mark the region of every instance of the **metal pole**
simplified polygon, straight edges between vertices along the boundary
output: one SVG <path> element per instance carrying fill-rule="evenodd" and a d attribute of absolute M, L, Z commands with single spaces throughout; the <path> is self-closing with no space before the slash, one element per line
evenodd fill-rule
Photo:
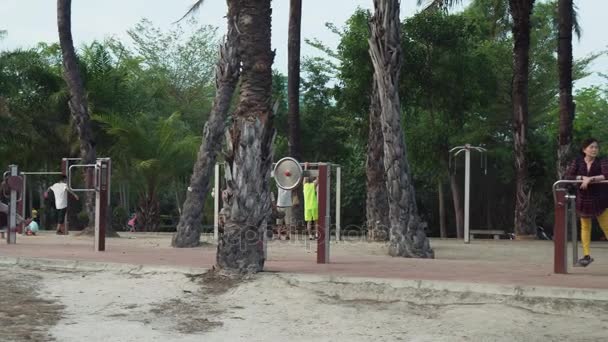
<path fill-rule="evenodd" d="M 218 241 L 219 237 L 219 203 L 221 195 L 219 189 L 220 191 L 220 165 L 216 163 L 214 171 L 214 240 Z"/>
<path fill-rule="evenodd" d="M 27 204 L 27 200 L 26 202 L 27 196 L 27 190 L 26 192 L 27 186 L 27 175 L 24 175 L 22 171 L 21 176 L 22 178 L 23 176 L 23 187 L 21 187 L 21 217 L 26 218 Z M 23 229 L 22 232 L 24 232 Z"/>
<path fill-rule="evenodd" d="M 335 211 L 336 219 L 335 218 L 336 224 L 336 241 L 340 241 L 341 239 L 341 167 L 337 165 L 336 172 L 336 207 Z"/>
<path fill-rule="evenodd" d="M 555 214 L 554 237 L 554 273 L 561 274 L 567 274 L 567 232 L 568 212 L 567 208 L 568 204 L 564 190 L 556 191 L 554 189 L 555 203 Z"/>
<path fill-rule="evenodd" d="M 9 210 L 9 218 L 7 234 L 7 244 L 16 244 L 16 219 L 17 191 L 11 187 L 10 195 Z M 18 176 L 18 169 L 17 165 L 9 165 L 10 176 L 13 177 Z"/>
<path fill-rule="evenodd" d="M 569 203 L 569 212 L 570 218 L 569 223 L 571 228 L 572 244 L 572 265 L 575 266 L 578 264 L 578 236 L 576 216 L 576 203 L 575 205 L 576 195 L 568 195 Z"/>
<path fill-rule="evenodd" d="M 329 213 L 329 203 L 330 198 L 329 195 L 330 189 L 328 164 L 319 164 L 318 169 L 318 228 L 317 251 L 317 263 L 322 264 L 329 263 L 329 234 L 330 230 L 329 228 L 331 221 Z"/>
<path fill-rule="evenodd" d="M 469 213 L 470 205 L 469 207 L 470 197 L 470 150 L 467 148 L 465 151 L 465 192 L 464 227 L 464 243 L 470 243 L 469 226 Z"/>
<path fill-rule="evenodd" d="M 108 196 L 109 186 L 109 176 L 110 172 L 109 167 L 109 160 L 97 160 L 95 171 L 98 173 L 95 179 L 97 184 L 95 184 L 96 192 L 95 233 L 95 251 L 105 251 L 105 241 L 108 207 L 109 200 Z"/>

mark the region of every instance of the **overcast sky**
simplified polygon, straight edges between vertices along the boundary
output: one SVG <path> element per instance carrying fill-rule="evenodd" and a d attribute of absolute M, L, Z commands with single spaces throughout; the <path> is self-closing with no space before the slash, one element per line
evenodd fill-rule
<path fill-rule="evenodd" d="M 133 27 L 143 16 L 162 28 L 167 28 L 184 14 L 195 0 L 72 0 L 73 37 L 77 45 L 110 36 L 128 40 L 126 30 Z M 0 44 L 0 49 L 25 48 L 30 47 L 41 41 L 50 42 L 57 42 L 56 15 L 56 0 L 0 0 L 0 29 L 8 30 L 8 35 Z M 324 23 L 333 22 L 340 27 L 357 7 L 372 8 L 372 0 L 303 0 L 302 38 L 318 38 L 330 46 L 335 46 L 339 39 L 325 28 Z M 581 57 L 590 53 L 608 49 L 608 35 L 605 34 L 608 9 L 608 0 L 578 0 L 579 20 L 582 25 L 583 35 L 580 41 L 574 44 L 574 57 Z M 277 53 L 275 60 L 275 67 L 286 74 L 289 0 L 273 0 L 272 44 Z M 197 17 L 203 23 L 219 27 L 220 32 L 224 33 L 226 7 L 225 0 L 207 0 Z M 402 0 L 401 17 L 411 16 L 420 9 L 416 7 L 416 0 Z M 608 57 L 603 57 L 592 65 L 592 71 L 608 73 Z M 601 82 L 601 78 L 593 76 L 581 82 L 578 87 Z M 315 53 L 314 49 L 304 45 L 302 49 L 302 55 L 311 55 Z"/>

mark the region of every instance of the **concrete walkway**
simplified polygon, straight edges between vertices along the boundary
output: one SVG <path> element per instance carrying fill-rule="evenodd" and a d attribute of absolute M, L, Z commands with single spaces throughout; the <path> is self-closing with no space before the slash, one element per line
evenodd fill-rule
<path fill-rule="evenodd" d="M 431 281 L 449 284 L 460 284 L 470 289 L 471 285 L 493 285 L 497 288 L 560 288 L 564 291 L 588 288 L 587 294 L 608 298 L 608 243 L 600 242 L 592 244 L 592 252 L 595 262 L 586 268 L 571 268 L 571 275 L 553 275 L 553 242 L 544 241 L 474 240 L 470 245 L 464 245 L 461 241 L 436 239 L 431 242 L 436 254 L 436 260 L 393 258 L 386 255 L 386 246 L 380 243 L 353 241 L 332 243 L 330 255 L 331 264 L 319 265 L 315 262 L 314 246 L 306 246 L 308 241 L 271 241 L 269 245 L 265 271 L 303 274 L 313 276 L 347 279 L 355 277 L 359 279 L 386 279 L 414 281 Z M 195 270 L 208 269 L 214 265 L 216 246 L 205 242 L 202 247 L 187 249 L 176 249 L 169 247 L 171 234 L 121 233 L 122 238 L 107 239 L 105 252 L 94 252 L 92 237 L 58 236 L 43 231 L 38 237 L 18 236 L 17 245 L 0 244 L 0 258 L 3 264 L 17 263 L 34 259 L 46 259 L 56 263 L 77 261 L 83 264 L 87 262 L 114 263 L 134 265 L 172 267 Z"/>

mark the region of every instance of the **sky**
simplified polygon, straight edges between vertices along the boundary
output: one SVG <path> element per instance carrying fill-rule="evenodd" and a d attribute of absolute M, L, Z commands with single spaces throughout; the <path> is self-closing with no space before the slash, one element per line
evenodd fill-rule
<path fill-rule="evenodd" d="M 125 41 L 129 40 L 126 31 L 134 26 L 140 19 L 145 17 L 161 28 L 168 28 L 185 13 L 194 0 L 72 0 L 72 31 L 75 44 L 78 45 L 112 36 Z M 49 43 L 58 41 L 56 23 L 56 0 L 0 0 L 0 29 L 9 31 L 7 37 L 0 42 L 0 50 L 31 47 L 41 41 Z M 332 22 L 340 28 L 358 7 L 369 9 L 373 7 L 372 0 L 303 0 L 302 39 L 318 38 L 329 46 L 334 47 L 338 44 L 339 38 L 325 27 L 325 22 Z M 582 27 L 582 38 L 574 43 L 574 58 L 583 57 L 593 52 L 608 50 L 608 35 L 603 34 L 607 26 L 605 17 L 608 12 L 608 0 L 578 0 L 579 21 Z M 289 0 L 273 0 L 272 45 L 276 49 L 275 68 L 284 73 L 287 71 L 287 45 Z M 221 34 L 225 31 L 226 0 L 206 0 L 200 11 L 196 16 L 201 23 L 218 27 Z M 409 17 L 421 9 L 415 5 L 417 0 L 401 0 L 401 18 Z M 591 65 L 590 71 L 608 73 L 608 56 L 604 56 Z M 578 87 L 606 82 L 595 74 L 579 82 Z M 308 56 L 319 54 L 314 48 L 303 44 L 302 55 Z"/>

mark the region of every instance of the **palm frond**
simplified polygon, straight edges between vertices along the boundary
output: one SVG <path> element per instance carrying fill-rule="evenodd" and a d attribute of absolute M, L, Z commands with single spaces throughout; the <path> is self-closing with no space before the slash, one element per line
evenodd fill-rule
<path fill-rule="evenodd" d="M 572 21 L 573 26 L 573 30 L 578 39 L 579 41 L 582 35 L 582 27 L 580 26 L 579 19 L 578 7 L 577 5 L 573 3 L 573 23 Z"/>
<path fill-rule="evenodd" d="M 204 0 L 197 0 L 184 15 L 180 19 L 173 23 L 178 23 L 184 19 L 185 18 L 199 11 L 200 8 L 204 2 Z"/>
<path fill-rule="evenodd" d="M 424 6 L 423 11 L 434 10 L 442 10 L 447 12 L 450 9 L 462 3 L 465 0 L 417 0 L 417 6 Z"/>

